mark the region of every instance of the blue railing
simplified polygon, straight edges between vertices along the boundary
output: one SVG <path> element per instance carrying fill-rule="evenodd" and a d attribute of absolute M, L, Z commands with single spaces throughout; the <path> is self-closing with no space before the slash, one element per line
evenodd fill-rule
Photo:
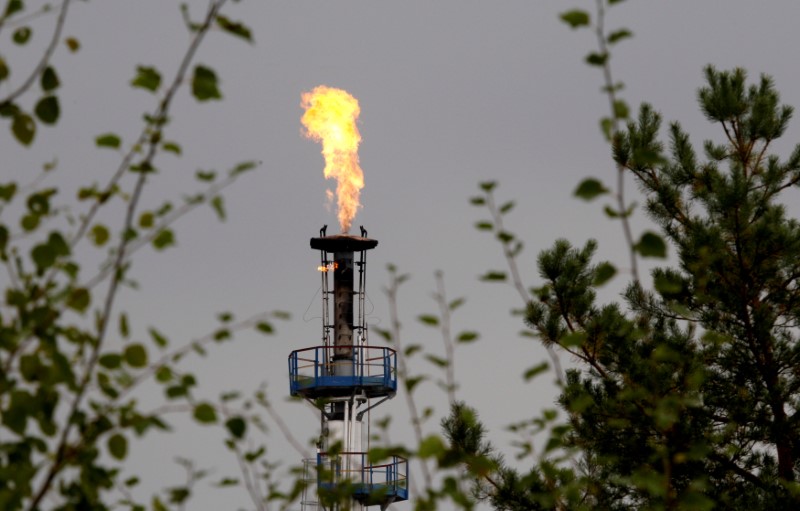
<path fill-rule="evenodd" d="M 291 352 L 289 357 L 290 389 L 291 395 L 312 395 L 334 393 L 354 388 L 359 388 L 374 396 L 379 395 L 393 395 L 397 389 L 397 359 L 395 350 L 384 347 L 362 346 L 319 346 Z"/>
<path fill-rule="evenodd" d="M 399 501 L 408 499 L 408 463 L 405 458 L 398 456 L 391 456 L 386 462 L 377 464 L 369 464 L 368 453 L 362 452 L 343 452 L 332 456 L 327 453 L 318 453 L 319 484 L 321 488 L 331 489 L 340 483 L 347 483 L 352 489 L 354 497 L 371 501 L 376 499 L 381 500 Z"/>

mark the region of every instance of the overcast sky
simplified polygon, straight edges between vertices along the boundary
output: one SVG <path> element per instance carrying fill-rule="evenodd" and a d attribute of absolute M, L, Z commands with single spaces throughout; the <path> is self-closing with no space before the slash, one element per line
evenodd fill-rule
<path fill-rule="evenodd" d="M 439 333 L 416 325 L 415 316 L 435 310 L 433 272 L 444 269 L 448 296 L 468 298 L 454 318 L 454 330 L 479 330 L 479 343 L 459 348 L 455 362 L 460 397 L 477 407 L 501 450 L 514 457 L 504 426 L 553 405 L 552 374 L 523 385 L 521 372 L 545 359 L 542 348 L 516 334 L 525 326 L 508 312 L 521 304 L 512 287 L 478 283 L 480 273 L 504 266 L 499 247 L 472 225 L 485 216 L 468 202 L 481 180 L 499 180 L 498 198 L 518 201 L 506 222 L 527 244 L 520 263 L 526 284 L 538 284 L 534 256 L 560 236 L 580 244 L 592 236 L 600 240 L 600 255 L 625 268 L 621 228 L 602 215 L 602 201 L 588 205 L 570 197 L 578 181 L 590 175 L 610 181 L 615 174 L 597 123 L 608 112 L 599 71 L 581 62 L 596 47 L 591 31 L 571 31 L 557 16 L 573 6 L 593 10 L 594 2 L 437 0 L 433 1 L 244 1 L 228 4 L 224 12 L 253 29 L 253 45 L 217 32 L 208 36 L 196 59 L 218 71 L 223 101 L 198 105 L 183 88 L 165 136 L 182 144 L 184 156 L 161 155 L 155 164 L 161 170 L 143 199 L 149 207 L 194 188 L 192 177 L 197 169 L 225 169 L 244 159 L 262 164 L 226 193 L 228 221 L 219 225 L 208 207 L 178 225 L 178 247 L 163 254 L 141 253 L 132 273 L 143 289 L 125 293 L 120 305 L 131 311 L 135 335 L 144 339 L 149 325 L 156 325 L 176 341 L 203 335 L 215 325 L 214 313 L 228 309 L 244 316 L 266 309 L 282 309 L 294 315 L 271 339 L 245 332 L 233 343 L 217 347 L 212 358 L 192 365 L 204 378 L 198 396 L 216 397 L 223 388 L 253 389 L 265 381 L 274 404 L 303 443 L 318 433 L 318 422 L 305 405 L 288 402 L 287 355 L 293 350 L 317 345 L 320 337 L 318 255 L 308 245 L 324 223 L 335 233 L 336 213 L 326 207 L 321 146 L 301 136 L 300 94 L 320 84 L 346 89 L 360 101 L 361 158 L 366 184 L 354 226 L 364 225 L 380 245 L 369 255 L 368 288 L 370 326 L 387 328 L 386 263 L 393 263 L 413 276 L 400 293 L 404 343 L 418 342 L 441 352 Z M 117 166 L 119 154 L 94 149 L 94 136 L 112 130 L 129 143 L 139 131 L 141 114 L 154 108 L 154 96 L 128 87 L 137 65 L 153 65 L 170 77 L 189 42 L 176 0 L 106 0 L 74 3 L 64 33 L 81 39 L 81 50 L 73 56 L 62 45 L 55 56 L 62 82 L 62 120 L 56 129 L 41 129 L 32 149 L 19 148 L 5 136 L 0 139 L 3 179 L 27 180 L 46 161 L 59 158 L 54 182 L 65 188 L 89 181 L 104 181 Z M 647 100 L 669 120 L 680 120 L 699 146 L 703 138 L 720 136 L 697 109 L 696 92 L 707 62 L 722 68 L 745 67 L 754 80 L 761 72 L 772 75 L 785 103 L 800 107 L 800 70 L 797 56 L 800 3 L 793 1 L 630 1 L 609 9 L 607 26 L 629 28 L 635 36 L 615 49 L 612 60 L 614 77 L 627 85 L 622 95 L 633 107 Z M 145 485 L 181 481 L 182 472 L 171 460 L 175 455 L 197 458 L 201 466 L 218 466 L 211 481 L 236 472 L 225 450 L 206 443 L 215 436 L 191 427 L 184 433 L 153 438 L 133 452 L 132 467 L 147 467 Z M 412 438 L 406 405 L 401 396 L 377 409 L 373 417 L 391 413 L 393 441 Z M 192 509 L 225 509 L 249 505 L 243 492 L 216 492 Z M 300 459 L 275 429 L 268 439 L 270 459 L 289 466 Z M 800 137 L 797 120 L 775 148 L 784 158 Z M 444 395 L 431 383 L 424 392 L 439 414 L 445 411 Z M 5 39 L 0 44 L 8 58 L 32 58 L 35 48 L 18 50 Z M 42 42 L 52 19 L 40 19 L 34 29 Z M 191 0 L 191 15 L 199 19 L 207 2 Z M 414 361 L 412 372 L 436 372 L 423 361 Z M 634 224 L 639 233 L 650 225 L 641 211 Z M 426 425 L 432 433 L 439 423 L 436 417 Z"/>

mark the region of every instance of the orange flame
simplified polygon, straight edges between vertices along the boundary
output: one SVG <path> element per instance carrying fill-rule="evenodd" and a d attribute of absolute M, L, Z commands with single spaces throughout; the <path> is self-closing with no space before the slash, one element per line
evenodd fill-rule
<path fill-rule="evenodd" d="M 322 143 L 322 152 L 325 160 L 324 177 L 337 179 L 338 217 L 342 232 L 347 233 L 360 205 L 359 201 L 360 191 L 364 186 L 363 172 L 359 165 L 358 148 L 361 138 L 356 124 L 360 111 L 358 101 L 346 91 L 321 85 L 309 92 L 303 93 L 301 105 L 306 110 L 301 121 L 306 130 L 305 136 Z"/>

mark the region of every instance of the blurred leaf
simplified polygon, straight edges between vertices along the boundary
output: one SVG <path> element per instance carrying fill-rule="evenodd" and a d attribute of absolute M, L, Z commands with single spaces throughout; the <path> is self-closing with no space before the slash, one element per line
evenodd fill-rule
<path fill-rule="evenodd" d="M 0 58 L 0 82 L 1 82 L 9 77 L 10 71 L 6 63 L 5 59 L 3 59 L 1 55 Z"/>
<path fill-rule="evenodd" d="M 475 224 L 475 228 L 479 230 L 481 230 L 488 231 L 493 229 L 494 227 L 492 223 L 488 221 L 480 221 Z"/>
<path fill-rule="evenodd" d="M 55 70 L 52 66 L 47 66 L 42 73 L 40 81 L 41 87 L 45 92 L 49 92 L 60 86 L 60 82 Z"/>
<path fill-rule="evenodd" d="M 240 439 L 244 436 L 246 429 L 246 422 L 240 417 L 232 417 L 226 421 L 225 426 L 234 438 Z"/>
<path fill-rule="evenodd" d="M 439 324 L 439 320 L 436 316 L 432 315 L 420 315 L 419 317 L 418 315 L 418 320 L 422 323 L 429 326 L 436 326 Z"/>
<path fill-rule="evenodd" d="M 95 245 L 99 246 L 103 246 L 110 238 L 110 234 L 108 228 L 101 224 L 95 224 L 92 228 L 89 235 Z"/>
<path fill-rule="evenodd" d="M 205 182 L 211 182 L 215 179 L 216 175 L 216 171 L 203 171 L 199 170 L 195 173 L 197 180 Z"/>
<path fill-rule="evenodd" d="M 141 368 L 147 366 L 147 352 L 142 344 L 137 343 L 126 346 L 124 353 L 124 359 L 127 364 L 135 368 Z"/>
<path fill-rule="evenodd" d="M 123 435 L 119 434 L 114 434 L 109 438 L 108 442 L 108 446 L 109 452 L 114 458 L 118 460 L 122 460 L 126 457 L 127 453 L 127 440 Z"/>
<path fill-rule="evenodd" d="M 438 435 L 432 434 L 421 441 L 419 447 L 418 456 L 423 459 L 428 458 L 439 458 L 445 453 L 447 449 L 444 442 Z"/>
<path fill-rule="evenodd" d="M 19 28 L 15 30 L 13 34 L 12 39 L 16 44 L 20 45 L 24 45 L 29 41 L 32 34 L 32 31 L 30 27 L 25 26 Z"/>
<path fill-rule="evenodd" d="M 159 88 L 161 81 L 161 76 L 155 67 L 141 66 L 137 66 L 136 75 L 131 82 L 131 86 L 139 88 L 143 88 L 153 92 Z"/>
<path fill-rule="evenodd" d="M 171 381 L 173 377 L 173 373 L 171 369 L 167 366 L 162 365 L 156 370 L 155 375 L 156 380 L 161 383 L 165 383 Z"/>
<path fill-rule="evenodd" d="M 269 323 L 264 321 L 260 321 L 262 322 L 257 323 L 256 328 L 259 332 L 266 334 L 272 334 L 274 331 L 273 326 Z"/>
<path fill-rule="evenodd" d="M 139 226 L 146 229 L 152 227 L 154 224 L 154 216 L 152 212 L 147 211 L 142 213 L 139 218 Z"/>
<path fill-rule="evenodd" d="M 34 120 L 31 116 L 20 111 L 18 111 L 14 116 L 11 127 L 13 135 L 14 135 L 18 142 L 26 146 L 30 145 L 33 140 L 36 130 L 36 125 Z"/>
<path fill-rule="evenodd" d="M 192 81 L 192 92 L 195 98 L 199 101 L 205 101 L 213 99 L 221 99 L 222 96 L 218 88 L 216 73 L 211 69 L 201 65 L 197 65 L 194 71 L 194 75 Z"/>
<path fill-rule="evenodd" d="M 499 213 L 503 214 L 507 213 L 512 210 L 515 205 L 515 201 L 509 201 L 501 206 L 499 209 Z"/>
<path fill-rule="evenodd" d="M 471 342 L 477 340 L 479 337 L 479 333 L 472 331 L 464 331 L 459 334 L 457 338 L 457 342 L 464 343 Z"/>
<path fill-rule="evenodd" d="M 437 366 L 443 368 L 448 366 L 450 362 L 446 359 L 432 354 L 425 355 L 425 359 Z"/>
<path fill-rule="evenodd" d="M 216 422 L 217 418 L 216 412 L 215 408 L 211 405 L 207 403 L 201 403 L 195 406 L 193 413 L 194 418 L 199 422 L 208 424 Z"/>
<path fill-rule="evenodd" d="M 626 38 L 630 38 L 634 34 L 627 29 L 620 29 L 609 34 L 607 40 L 609 44 L 614 44 Z"/>
<path fill-rule="evenodd" d="M 479 185 L 480 188 L 487 193 L 492 191 L 497 185 L 497 181 L 487 181 L 485 182 L 481 182 Z"/>
<path fill-rule="evenodd" d="M 79 312 L 85 312 L 89 306 L 91 301 L 91 296 L 88 290 L 84 288 L 76 288 L 71 291 L 67 303 L 68 307 Z"/>
<path fill-rule="evenodd" d="M 485 205 L 486 203 L 485 199 L 482 197 L 473 197 L 469 200 L 472 205 L 479 206 Z"/>
<path fill-rule="evenodd" d="M 507 275 L 505 272 L 497 271 L 490 271 L 480 277 L 480 280 L 485 281 L 491 281 L 498 282 L 507 280 Z"/>
<path fill-rule="evenodd" d="M 169 141 L 165 141 L 162 146 L 163 151 L 171 152 L 177 155 L 181 155 L 182 151 L 181 147 L 177 143 Z"/>
<path fill-rule="evenodd" d="M 124 338 L 128 338 L 130 333 L 129 330 L 129 326 L 126 312 L 121 312 L 119 316 L 119 329 L 120 335 Z"/>
<path fill-rule="evenodd" d="M 465 299 L 463 298 L 458 298 L 453 300 L 448 304 L 448 308 L 450 311 L 454 311 L 465 303 Z"/>
<path fill-rule="evenodd" d="M 56 123 L 60 115 L 60 108 L 57 96 L 51 96 L 46 96 L 40 99 L 35 106 L 34 111 L 36 115 L 43 123 L 52 125 Z"/>
<path fill-rule="evenodd" d="M 569 28 L 575 29 L 584 26 L 588 26 L 590 23 L 590 18 L 588 13 L 582 10 L 574 9 L 560 14 L 560 19 L 566 23 L 571 27 Z"/>
<path fill-rule="evenodd" d="M 422 346 L 419 344 L 409 344 L 405 349 L 405 356 L 409 357 L 413 355 L 415 353 L 422 350 Z"/>
<path fill-rule="evenodd" d="M 211 201 L 211 205 L 218 216 L 219 220 L 224 221 L 226 217 L 224 206 L 224 201 L 222 196 L 218 195 L 213 197 Z"/>
<path fill-rule="evenodd" d="M 613 104 L 614 116 L 618 119 L 624 119 L 628 118 L 629 114 L 629 108 L 627 104 L 624 100 L 616 99 Z"/>
<path fill-rule="evenodd" d="M 6 9 L 2 17 L 5 18 L 10 18 L 14 13 L 24 10 L 24 5 L 23 0 L 9 0 L 6 5 Z"/>
<path fill-rule="evenodd" d="M 163 250 L 170 246 L 175 245 L 174 235 L 172 231 L 168 229 L 163 229 L 153 238 L 152 242 L 154 247 L 158 250 Z"/>
<path fill-rule="evenodd" d="M 588 201 L 592 200 L 600 195 L 608 193 L 609 191 L 600 181 L 594 178 L 586 178 L 579 184 L 574 193 L 575 196 Z"/>
<path fill-rule="evenodd" d="M 148 331 L 152 339 L 157 346 L 163 348 L 168 345 L 168 339 L 157 330 L 151 327 Z"/>
<path fill-rule="evenodd" d="M 244 39 L 251 43 L 252 41 L 251 32 L 249 28 L 240 22 L 233 22 L 226 17 L 221 15 L 218 15 L 216 20 L 219 26 L 225 31 L 233 35 Z"/>
<path fill-rule="evenodd" d="M 418 376 L 416 377 L 408 377 L 405 382 L 407 391 L 410 395 L 412 393 L 414 388 L 420 383 L 426 379 L 424 376 Z"/>
<path fill-rule="evenodd" d="M 633 248 L 643 257 L 648 257 L 665 258 L 667 254 L 667 248 L 665 243 L 661 236 L 650 231 L 648 231 L 643 234 L 638 243 Z"/>
<path fill-rule="evenodd" d="M 116 135 L 112 133 L 107 133 L 96 137 L 95 142 L 98 147 L 108 147 L 116 149 L 120 147 L 121 143 L 121 139 Z"/>
<path fill-rule="evenodd" d="M 110 369 L 115 369 L 120 367 L 122 362 L 122 358 L 120 354 L 116 353 L 109 353 L 99 356 L 98 363 L 105 368 Z"/>
<path fill-rule="evenodd" d="M 68 48 L 70 52 L 74 53 L 78 51 L 80 48 L 80 44 L 79 40 L 73 37 L 67 37 L 64 41 Z"/>
<path fill-rule="evenodd" d="M 548 370 L 549 366 L 548 362 L 543 362 L 536 365 L 526 370 L 523 376 L 524 380 L 529 381 L 540 374 Z"/>
<path fill-rule="evenodd" d="M 617 271 L 614 265 L 608 262 L 602 262 L 595 268 L 595 272 L 593 284 L 596 287 L 602 286 L 616 275 Z"/>
<path fill-rule="evenodd" d="M 609 56 L 608 53 L 596 53 L 592 52 L 586 56 L 585 60 L 589 65 L 598 66 L 603 66 L 607 61 Z"/>
<path fill-rule="evenodd" d="M 229 176 L 235 176 L 258 167 L 258 163 L 254 161 L 244 161 L 246 162 L 241 162 L 234 167 L 229 171 Z"/>
<path fill-rule="evenodd" d="M 5 185 L 0 185 L 0 200 L 7 202 L 7 203 L 11 201 L 16 193 L 18 187 L 15 182 L 10 182 Z"/>

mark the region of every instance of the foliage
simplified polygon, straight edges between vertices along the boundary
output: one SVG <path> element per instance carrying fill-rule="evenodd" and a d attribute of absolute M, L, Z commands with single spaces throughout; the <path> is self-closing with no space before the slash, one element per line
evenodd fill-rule
<path fill-rule="evenodd" d="M 56 165 L 45 165 L 44 174 L 30 183 L 11 181 L 0 183 L 0 263 L 8 279 L 4 281 L 0 315 L 0 509 L 108 509 L 112 507 L 146 509 L 131 493 L 139 477 L 123 477 L 122 467 L 137 440 L 155 430 L 169 431 L 168 412 L 181 411 L 201 425 L 222 424 L 227 444 L 241 462 L 246 476 L 262 461 L 258 449 L 250 451 L 240 447 L 250 426 L 261 424 L 233 405 L 238 395 L 223 395 L 217 403 L 196 398 L 197 377 L 180 366 L 190 354 L 204 355 L 209 345 L 224 342 L 240 329 L 251 328 L 268 335 L 273 332 L 272 320 L 284 315 L 266 312 L 237 321 L 232 313 L 220 313 L 215 330 L 188 342 L 173 343 L 159 328 L 145 326 L 151 343 L 136 340 L 132 333 L 136 319 L 118 307 L 120 292 L 137 288 L 132 278 L 134 255 L 149 245 L 160 252 L 175 244 L 177 219 L 207 203 L 224 220 L 223 191 L 256 165 L 251 162 L 238 163 L 223 176 L 207 172 L 197 176 L 201 188 L 181 202 L 167 202 L 157 210 L 143 210 L 140 201 L 143 190 L 155 180 L 162 153 L 181 154 L 179 143 L 166 138 L 175 95 L 189 88 L 197 101 L 221 98 L 214 70 L 197 64 L 190 88 L 184 80 L 201 44 L 212 26 L 249 41 L 248 27 L 219 14 L 226 0 L 213 0 L 199 23 L 186 22 L 192 37 L 183 58 L 170 77 L 153 67 L 137 66 L 129 85 L 156 95 L 154 110 L 145 116 L 138 139 L 126 145 L 116 133 L 99 134 L 94 140 L 98 149 L 119 151 L 120 163 L 104 186 L 83 182 L 73 202 L 58 188 L 44 184 Z M 25 0 L 9 0 L 0 18 L 0 29 L 14 26 L 13 43 L 24 46 L 36 36 L 27 24 L 40 16 L 57 15 L 55 28 L 32 73 L 17 80 L 13 72 L 29 67 L 0 57 L 0 81 L 9 81 L 11 93 L 0 99 L 0 112 L 12 138 L 24 146 L 35 146 L 41 126 L 57 126 L 64 103 L 59 100 L 62 82 L 57 67 L 66 64 L 52 60 L 56 45 L 62 42 L 61 34 L 71 1 L 32 12 Z M 187 482 L 166 488 L 163 494 L 153 496 L 149 507 L 159 510 L 185 506 L 195 482 L 206 474 L 187 460 L 180 460 L 187 473 Z M 163 389 L 164 405 L 143 407 L 139 399 L 145 385 L 155 385 Z M 72 53 L 80 50 L 80 41 L 71 37 L 63 41 Z M 269 407 L 262 391 L 255 397 L 257 403 Z M 261 474 L 268 478 L 269 464 L 259 465 Z M 220 486 L 239 484 L 236 479 L 226 478 Z M 35 100 L 33 110 L 26 109 L 32 96 Z"/>

